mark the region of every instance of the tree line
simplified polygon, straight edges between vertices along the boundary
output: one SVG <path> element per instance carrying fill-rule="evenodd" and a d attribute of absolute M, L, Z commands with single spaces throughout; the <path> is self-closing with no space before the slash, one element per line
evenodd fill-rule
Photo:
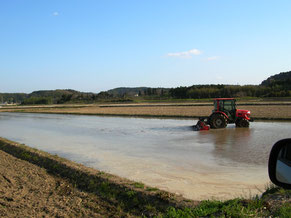
<path fill-rule="evenodd" d="M 185 87 L 187 86 L 182 86 L 175 88 L 166 89 L 160 88 L 154 89 L 150 88 L 144 91 L 143 96 L 150 96 L 165 97 L 181 99 L 200 99 L 204 98 L 233 97 L 260 97 L 264 98 L 269 97 L 291 97 L 291 71 L 287 72 L 283 72 L 270 77 L 262 82 L 260 85 L 246 85 L 242 86 L 238 85 L 196 85 Z"/>
<path fill-rule="evenodd" d="M 224 97 L 228 98 L 229 97 L 259 97 L 263 98 L 272 97 L 291 97 L 291 71 L 273 75 L 265 80 L 259 85 L 246 85 L 242 86 L 238 85 L 204 85 L 182 86 L 174 88 L 149 88 L 145 87 L 127 88 L 118 88 L 98 93 L 89 93 L 81 92 L 69 89 L 63 90 L 52 90 L 36 91 L 29 94 L 21 93 L 0 93 L 0 103 L 19 103 L 24 105 L 43 104 L 54 104 L 77 103 L 113 102 L 130 102 L 139 99 L 149 100 L 170 99 L 202 99 Z"/>
<path fill-rule="evenodd" d="M 224 98 L 235 97 L 291 97 L 291 89 L 284 89 L 280 86 L 274 86 L 272 87 L 266 86 L 244 85 L 246 86 L 232 85 L 196 85 L 194 86 L 173 88 L 169 90 L 169 95 L 173 98 L 185 99 L 190 98 L 192 99 L 211 98 L 226 97 Z"/>

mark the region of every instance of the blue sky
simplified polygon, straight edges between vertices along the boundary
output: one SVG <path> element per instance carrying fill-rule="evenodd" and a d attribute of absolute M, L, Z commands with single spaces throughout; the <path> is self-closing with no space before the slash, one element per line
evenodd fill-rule
<path fill-rule="evenodd" d="M 29 93 L 36 90 L 61 89 L 73 89 L 81 91 L 97 92 L 119 87 L 136 87 L 140 86 L 157 87 L 167 87 L 188 86 L 196 84 L 258 84 L 269 76 L 277 73 L 291 70 L 291 1 L 287 0 L 270 1 L 266 0 L 199 0 L 46 0 L 1 0 L 0 5 L 0 77 L 1 81 L 0 92 L 22 92 Z"/>

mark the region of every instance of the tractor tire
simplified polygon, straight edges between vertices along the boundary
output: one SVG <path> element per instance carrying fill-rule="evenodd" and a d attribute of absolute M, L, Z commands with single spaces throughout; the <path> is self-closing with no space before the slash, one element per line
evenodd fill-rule
<path fill-rule="evenodd" d="M 236 127 L 248 128 L 249 126 L 249 121 L 245 119 L 239 119 L 241 120 L 237 120 L 236 123 Z"/>
<path fill-rule="evenodd" d="M 227 121 L 225 116 L 221 114 L 215 114 L 211 116 L 210 123 L 210 127 L 214 129 L 225 128 L 227 125 Z"/>
<path fill-rule="evenodd" d="M 237 119 L 235 122 L 236 127 L 239 127 L 237 128 L 241 127 L 240 123 L 241 119 Z"/>

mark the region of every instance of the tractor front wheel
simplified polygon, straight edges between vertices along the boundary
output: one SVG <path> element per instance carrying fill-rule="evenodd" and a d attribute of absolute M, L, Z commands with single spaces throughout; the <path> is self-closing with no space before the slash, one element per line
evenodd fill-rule
<path fill-rule="evenodd" d="M 217 129 L 220 128 L 225 128 L 227 125 L 227 121 L 224 115 L 220 114 L 215 114 L 211 116 L 210 124 L 211 128 Z"/>
<path fill-rule="evenodd" d="M 246 128 L 249 127 L 249 121 L 245 119 L 240 119 L 236 121 L 236 127 L 242 127 Z"/>

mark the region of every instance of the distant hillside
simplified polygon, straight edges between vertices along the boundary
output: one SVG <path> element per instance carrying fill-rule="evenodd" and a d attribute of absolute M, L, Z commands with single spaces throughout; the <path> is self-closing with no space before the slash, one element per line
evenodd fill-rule
<path fill-rule="evenodd" d="M 170 88 L 159 88 L 141 87 L 130 88 L 126 87 L 120 87 L 122 88 L 118 88 L 112 89 L 107 91 L 108 94 L 114 97 L 138 97 L 136 96 L 143 97 L 150 97 L 148 96 L 163 97 L 168 96 Z"/>
<path fill-rule="evenodd" d="M 45 90 L 35 91 L 29 94 L 27 98 L 21 103 L 24 104 L 54 104 L 73 103 L 91 103 L 97 100 L 98 98 L 98 94 L 82 92 L 77 91 L 69 89 L 60 89 L 56 90 Z"/>
<path fill-rule="evenodd" d="M 87 93 L 69 89 L 45 90 L 35 91 L 29 94 L 21 93 L 0 93 L 0 103 L 18 103 L 30 105 L 37 104 L 53 104 L 76 103 L 112 102 L 131 102 L 137 100 L 159 100 L 182 99 L 200 99 L 205 98 L 228 97 L 291 97 L 291 71 L 287 72 L 283 72 L 272 76 L 263 81 L 260 85 L 246 85 L 242 86 L 238 85 L 204 85 L 182 86 L 174 88 L 161 88 L 139 87 L 130 88 L 128 87 L 121 87 L 98 93 Z"/>
<path fill-rule="evenodd" d="M 3 103 L 20 103 L 25 105 L 44 104 L 53 104 L 74 103 L 92 103 L 100 100 L 101 99 L 107 99 L 111 97 L 109 94 L 103 92 L 98 94 L 93 93 L 81 92 L 69 89 L 60 89 L 56 90 L 45 90 L 35 91 L 29 94 L 21 93 L 0 93 L 0 104 Z"/>
<path fill-rule="evenodd" d="M 57 97 L 61 97 L 63 95 L 71 95 L 78 94 L 81 92 L 69 89 L 58 89 L 56 90 L 43 90 L 35 91 L 29 94 L 28 97 L 52 97 L 56 98 Z"/>
<path fill-rule="evenodd" d="M 0 104 L 5 103 L 20 103 L 24 101 L 28 96 L 28 94 L 24 93 L 0 93 Z"/>
<path fill-rule="evenodd" d="M 107 91 L 107 93 L 113 96 L 114 97 L 121 97 L 126 95 L 128 96 L 132 96 L 141 95 L 141 93 L 143 93 L 149 88 L 147 87 L 136 87 L 132 88 L 126 87 L 121 87 L 113 89 Z"/>
<path fill-rule="evenodd" d="M 268 78 L 261 83 L 262 86 L 268 86 L 270 87 L 275 86 L 277 85 L 285 87 L 283 88 L 287 88 L 291 89 L 291 71 L 287 72 L 282 72 L 278 74 L 272 76 Z"/>

